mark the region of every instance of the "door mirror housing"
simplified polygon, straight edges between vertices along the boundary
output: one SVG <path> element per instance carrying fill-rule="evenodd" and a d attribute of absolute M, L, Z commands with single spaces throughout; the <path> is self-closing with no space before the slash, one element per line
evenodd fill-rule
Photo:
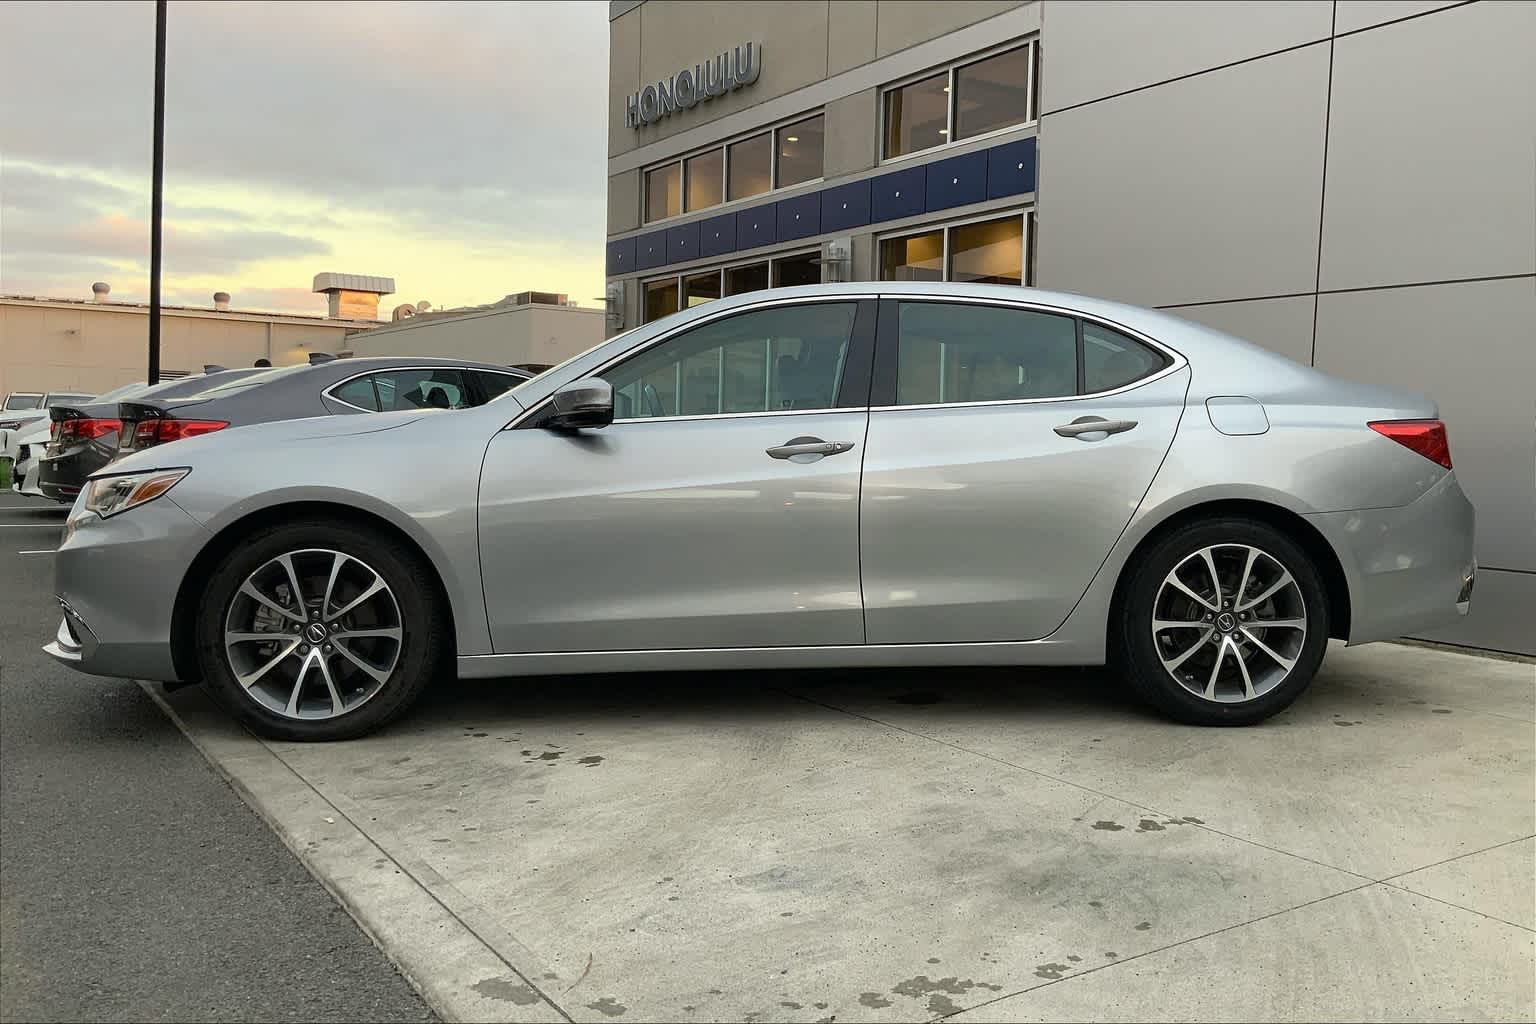
<path fill-rule="evenodd" d="M 542 424 L 545 428 L 559 430 L 578 430 L 584 428 L 600 428 L 612 424 L 614 417 L 614 403 L 612 385 L 602 378 L 589 377 L 576 380 L 561 387 L 552 396 L 549 411 Z"/>

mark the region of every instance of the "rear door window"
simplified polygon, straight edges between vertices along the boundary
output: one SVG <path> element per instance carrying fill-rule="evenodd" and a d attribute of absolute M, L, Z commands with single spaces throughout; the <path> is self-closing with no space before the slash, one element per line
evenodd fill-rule
<path fill-rule="evenodd" d="M 431 409 L 459 409 L 470 405 L 470 400 L 466 382 L 461 371 L 447 368 L 407 368 L 381 371 L 373 375 L 379 410 L 384 411 Z"/>
<path fill-rule="evenodd" d="M 926 405 L 1066 397 L 1076 394 L 1076 322 L 1070 317 L 1006 307 L 952 303 L 900 302 L 898 310 L 897 405 Z"/>

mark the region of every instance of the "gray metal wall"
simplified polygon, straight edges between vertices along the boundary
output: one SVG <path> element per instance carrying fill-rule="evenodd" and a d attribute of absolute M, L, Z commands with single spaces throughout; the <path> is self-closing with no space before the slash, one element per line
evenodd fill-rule
<path fill-rule="evenodd" d="M 1090 292 L 1175 311 L 1341 376 L 1429 392 L 1439 401 L 1460 479 L 1478 509 L 1479 580 L 1471 617 L 1432 639 L 1536 654 L 1536 436 L 1533 432 L 1536 362 L 1536 4 L 1490 0 L 1470 4 L 1333 2 L 1152 4 L 1046 0 L 1043 4 L 1038 273 L 1041 286 Z"/>

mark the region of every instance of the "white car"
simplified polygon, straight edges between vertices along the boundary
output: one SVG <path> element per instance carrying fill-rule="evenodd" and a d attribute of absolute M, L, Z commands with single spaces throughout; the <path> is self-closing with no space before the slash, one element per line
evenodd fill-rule
<path fill-rule="evenodd" d="M 45 419 L 13 432 L 4 449 L 4 455 L 11 460 L 11 486 L 13 491 L 30 497 L 47 498 L 38 487 L 40 460 L 50 439 L 52 421 Z"/>
<path fill-rule="evenodd" d="M 24 431 L 41 420 L 45 425 L 49 418 L 49 407 L 60 404 L 71 404 L 90 400 L 92 395 L 73 392 L 54 392 L 46 393 L 12 392 L 7 396 L 4 407 L 0 412 L 0 451 L 10 456 L 11 438 L 19 431 Z M 117 390 L 126 390 L 129 386 Z"/>

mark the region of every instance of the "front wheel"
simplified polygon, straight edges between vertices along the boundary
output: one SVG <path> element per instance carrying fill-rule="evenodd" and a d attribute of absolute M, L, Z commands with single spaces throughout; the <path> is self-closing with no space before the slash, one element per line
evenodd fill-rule
<path fill-rule="evenodd" d="M 395 539 L 348 524 L 316 520 L 267 528 L 245 539 L 213 572 L 196 622 L 197 655 L 212 696 L 238 719 L 261 735 L 288 740 L 327 740 L 351 738 L 371 732 L 402 713 L 421 693 L 442 658 L 442 620 L 431 575 L 419 555 Z"/>
<path fill-rule="evenodd" d="M 1111 658 L 1139 695 L 1174 719 L 1200 725 L 1244 725 L 1260 722 L 1288 706 L 1307 688 L 1321 663 L 1329 632 L 1329 607 L 1320 575 L 1303 549 L 1282 532 L 1260 521 L 1231 517 L 1189 524 L 1159 540 L 1133 564 L 1122 593 Z"/>

